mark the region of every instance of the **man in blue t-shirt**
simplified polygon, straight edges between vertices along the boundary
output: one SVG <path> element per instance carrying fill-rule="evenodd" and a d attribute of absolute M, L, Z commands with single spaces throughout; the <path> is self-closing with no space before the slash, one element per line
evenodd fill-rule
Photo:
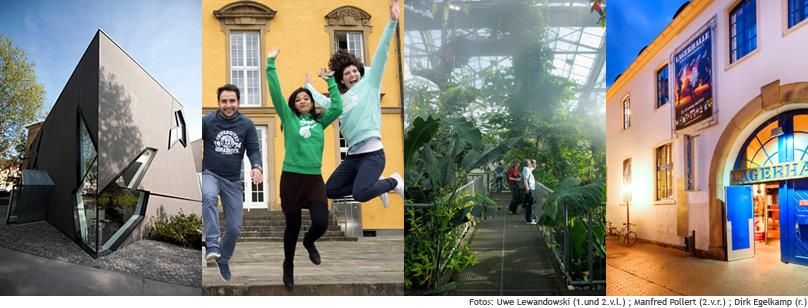
<path fill-rule="evenodd" d="M 206 261 L 216 260 L 221 278 L 229 282 L 231 278 L 228 262 L 232 255 L 241 230 L 243 211 L 243 184 L 241 176 L 241 166 L 245 151 L 252 165 L 250 176 L 254 184 L 261 184 L 263 180 L 260 149 L 254 123 L 247 117 L 239 112 L 240 96 L 239 87 L 229 84 L 217 89 L 218 110 L 205 115 L 202 120 L 203 158 L 202 188 L 203 206 L 202 218 L 205 227 L 207 251 Z M 225 230 L 219 241 L 219 225 L 218 206 L 220 197 L 225 221 Z"/>

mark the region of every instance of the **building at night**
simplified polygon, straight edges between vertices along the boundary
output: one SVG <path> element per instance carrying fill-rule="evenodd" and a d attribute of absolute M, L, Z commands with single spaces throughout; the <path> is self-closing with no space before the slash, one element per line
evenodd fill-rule
<path fill-rule="evenodd" d="M 755 256 L 759 245 L 777 245 L 782 262 L 808 265 L 808 115 L 808 28 L 808 0 L 693 0 L 682 6 L 672 21 L 615 81 L 607 91 L 607 220 L 619 226 L 629 217 L 640 240 L 683 248 L 686 236 L 695 235 L 695 253 L 714 259 L 731 261 Z"/>
<path fill-rule="evenodd" d="M 103 256 L 143 238 L 153 219 L 166 218 L 179 212 L 201 214 L 201 196 L 191 149 L 188 145 L 184 107 L 179 102 L 103 31 L 98 30 L 43 123 L 30 127 L 25 166 L 22 185 L 15 187 L 16 198 L 12 198 L 10 213 L 39 209 L 39 215 L 94 257 Z M 32 183 L 51 183 L 52 187 L 46 190 L 50 198 L 25 192 L 39 188 L 26 186 L 26 174 L 31 174 Z"/>

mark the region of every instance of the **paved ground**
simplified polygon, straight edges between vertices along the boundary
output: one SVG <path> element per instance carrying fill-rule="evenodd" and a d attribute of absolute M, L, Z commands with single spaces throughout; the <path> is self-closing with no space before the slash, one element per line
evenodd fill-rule
<path fill-rule="evenodd" d="M 491 199 L 501 206 L 501 216 L 478 222 L 469 241 L 472 250 L 480 263 L 466 268 L 454 277 L 458 288 L 449 295 L 471 296 L 524 295 L 542 296 L 555 295 L 603 295 L 604 291 L 590 291 L 570 290 L 550 251 L 535 225 L 527 225 L 524 219 L 524 209 L 519 208 L 520 215 L 511 215 L 506 211 L 511 198 L 510 192 L 491 194 Z"/>
<path fill-rule="evenodd" d="M 0 259 L 2 263 L 0 267 L 0 296 L 13 295 L 38 296 L 64 295 L 97 296 L 113 295 L 118 296 L 142 296 L 179 295 L 188 296 L 201 295 L 201 289 L 197 287 L 191 287 L 154 280 L 117 272 L 79 265 L 72 263 L 45 258 L 0 247 Z"/>
<path fill-rule="evenodd" d="M 204 295 L 398 295 L 404 294 L 403 272 L 403 236 L 384 236 L 374 238 L 362 238 L 355 242 L 318 242 L 316 245 L 321 255 L 322 261 L 321 265 L 314 265 L 309 261 L 307 251 L 298 243 L 295 261 L 295 288 L 291 291 L 285 290 L 282 280 L 283 244 L 278 242 L 238 243 L 233 257 L 229 263 L 233 278 L 229 283 L 220 278 L 216 264 L 211 260 L 203 270 L 202 281 Z"/>
<path fill-rule="evenodd" d="M 640 242 L 632 247 L 625 247 L 617 244 L 616 240 L 609 238 L 607 242 L 607 296 L 717 296 L 721 295 L 744 296 L 803 296 L 808 293 L 808 268 L 780 262 L 779 244 L 765 245 L 757 245 L 757 254 L 755 258 L 728 262 L 700 258 L 681 250 Z"/>
<path fill-rule="evenodd" d="M 45 275 L 32 275 L 41 279 L 69 282 L 71 277 L 76 279 L 75 286 L 81 289 L 85 283 L 81 279 L 88 278 L 72 275 L 75 272 L 100 270 L 123 274 L 147 281 L 154 281 L 192 288 L 199 295 L 202 275 L 200 260 L 201 251 L 150 240 L 142 240 L 101 258 L 94 259 L 71 240 L 46 222 L 42 221 L 17 225 L 5 225 L 6 206 L 0 206 L 0 212 L 3 216 L 0 220 L 0 246 L 11 250 L 4 253 L 0 270 L 9 275 L 0 275 L 6 286 L 14 286 L 13 278 L 30 270 L 31 265 L 36 264 L 37 257 L 64 262 L 61 266 L 55 266 Z M 92 277 L 113 277 L 114 275 L 96 275 Z M 50 294 L 74 294 L 72 291 L 68 293 L 47 293 Z M 20 285 L 24 284 L 24 280 L 20 279 Z M 13 260 L 7 258 L 18 258 L 21 260 Z M 43 292 L 50 292 L 50 290 L 39 290 Z M 122 291 L 121 295 L 130 294 Z M 113 287 L 115 281 L 110 281 Z M 127 282 L 124 286 L 132 285 Z M 10 253 L 15 251 L 20 253 Z M 31 261 L 27 263 L 21 261 Z"/>

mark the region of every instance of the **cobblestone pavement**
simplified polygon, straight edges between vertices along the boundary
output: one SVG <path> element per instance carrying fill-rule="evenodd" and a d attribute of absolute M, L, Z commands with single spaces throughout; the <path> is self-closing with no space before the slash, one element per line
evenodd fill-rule
<path fill-rule="evenodd" d="M 780 248 L 778 243 L 756 246 L 756 257 L 729 262 L 701 258 L 679 249 L 662 247 L 657 245 L 639 242 L 632 247 L 621 246 L 612 238 L 607 238 L 607 296 L 677 296 L 681 295 L 694 296 L 803 296 L 808 293 L 808 267 L 780 262 Z"/>
<path fill-rule="evenodd" d="M 5 215 L 8 206 L 0 206 L 0 213 L 3 217 L 0 221 L 0 246 L 10 249 L 42 257 L 140 277 L 185 286 L 201 288 L 202 272 L 200 259 L 201 251 L 183 248 L 179 246 L 151 240 L 142 240 L 118 250 L 110 255 L 94 259 L 71 240 L 47 222 L 43 221 L 14 225 L 5 225 Z"/>

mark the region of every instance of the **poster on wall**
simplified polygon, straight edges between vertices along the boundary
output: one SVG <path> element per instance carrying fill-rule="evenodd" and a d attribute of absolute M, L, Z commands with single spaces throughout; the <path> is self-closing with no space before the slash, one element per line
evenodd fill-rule
<path fill-rule="evenodd" d="M 674 123 L 675 131 L 679 131 L 703 122 L 716 119 L 714 64 L 714 20 L 703 27 L 686 42 L 672 53 L 671 60 L 673 69 L 674 109 Z"/>

